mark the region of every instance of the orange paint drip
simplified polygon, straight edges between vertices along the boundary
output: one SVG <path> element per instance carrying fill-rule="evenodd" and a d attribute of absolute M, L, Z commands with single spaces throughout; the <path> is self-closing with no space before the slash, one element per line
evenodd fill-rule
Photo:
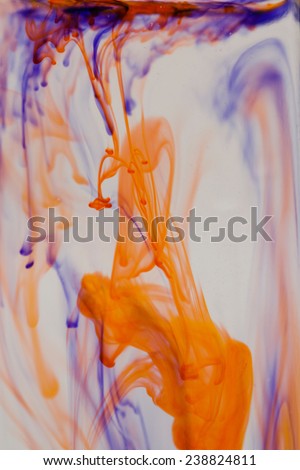
<path fill-rule="evenodd" d="M 111 294 L 112 285 L 110 280 L 98 274 L 84 276 L 79 296 L 78 305 L 82 313 L 93 321 L 100 344 L 100 360 L 106 367 L 113 367 L 117 359 L 127 347 L 131 346 L 147 354 L 149 360 L 141 369 L 139 359 L 132 363 L 130 372 L 117 379 L 117 387 L 120 401 L 135 387 L 144 387 L 155 404 L 174 418 L 173 435 L 175 445 L 181 449 L 224 449 L 241 448 L 246 427 L 252 387 L 251 356 L 246 346 L 229 338 L 227 334 L 215 327 L 212 322 L 204 322 L 177 317 L 175 310 L 166 318 L 155 305 L 158 300 L 154 293 L 133 281 L 124 282 L 118 290 L 118 298 L 114 299 Z M 166 310 L 171 311 L 173 305 L 166 305 Z M 110 407 L 108 396 L 106 406 Z M 168 292 L 164 292 L 167 299 Z"/>
<path fill-rule="evenodd" d="M 184 242 L 176 244 L 166 242 L 166 228 L 164 223 L 153 225 L 152 221 L 156 216 L 166 220 L 171 214 L 175 153 L 172 132 L 167 122 L 162 119 L 143 119 L 142 124 L 130 130 L 130 136 L 124 143 L 118 156 L 110 158 L 110 165 L 105 173 L 99 172 L 100 189 L 103 182 L 112 175 L 119 164 L 119 179 L 118 202 L 121 211 L 126 206 L 126 217 L 131 218 L 138 214 L 143 216 L 147 223 L 147 243 L 135 244 L 128 239 L 120 223 L 120 233 L 126 240 L 117 243 L 111 279 L 99 273 L 84 275 L 78 298 L 78 306 L 82 314 L 93 322 L 100 346 L 100 362 L 111 369 L 126 348 L 131 347 L 143 355 L 135 360 L 119 375 L 114 386 L 118 391 L 118 397 L 111 390 L 103 402 L 104 409 L 100 423 L 100 434 L 113 415 L 114 408 L 133 388 L 144 387 L 155 405 L 173 417 L 173 440 L 178 449 L 241 449 L 248 419 L 252 390 L 252 364 L 250 350 L 243 344 L 230 338 L 228 334 L 214 325 L 210 317 L 202 294 L 196 287 Z M 141 280 L 140 274 L 159 269 L 168 281 L 168 287 L 149 284 Z"/>

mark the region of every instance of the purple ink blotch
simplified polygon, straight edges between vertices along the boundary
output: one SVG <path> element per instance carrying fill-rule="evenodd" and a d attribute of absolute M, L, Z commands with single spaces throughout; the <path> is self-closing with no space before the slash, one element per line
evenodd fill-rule
<path fill-rule="evenodd" d="M 19 252 L 22 256 L 30 256 L 28 255 L 32 254 L 32 245 L 27 243 L 24 243 L 24 244 Z"/>

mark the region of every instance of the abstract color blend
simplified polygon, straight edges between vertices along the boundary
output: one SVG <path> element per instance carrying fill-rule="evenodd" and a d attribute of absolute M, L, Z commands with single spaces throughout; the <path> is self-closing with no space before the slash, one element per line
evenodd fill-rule
<path fill-rule="evenodd" d="M 299 206 L 300 199 L 298 141 L 299 103 L 299 4 L 293 0 L 177 1 L 62 0 L 0 1 L 0 136 L 1 223 L 0 238 L 1 279 L 0 302 L 0 449 L 300 449 L 300 391 Z M 257 207 L 259 220 L 268 215 L 268 239 L 258 236 L 245 236 L 252 207 Z M 231 217 L 238 217 L 232 238 L 218 237 L 218 229 Z M 191 221 L 191 208 L 196 210 L 198 219 Z M 119 219 L 114 224 L 114 210 L 118 209 Z M 106 215 L 105 222 L 100 226 L 98 217 Z M 49 224 L 50 208 L 56 216 Z M 93 230 L 93 236 L 87 241 L 87 232 Z M 211 216 L 211 223 L 199 223 Z"/>

